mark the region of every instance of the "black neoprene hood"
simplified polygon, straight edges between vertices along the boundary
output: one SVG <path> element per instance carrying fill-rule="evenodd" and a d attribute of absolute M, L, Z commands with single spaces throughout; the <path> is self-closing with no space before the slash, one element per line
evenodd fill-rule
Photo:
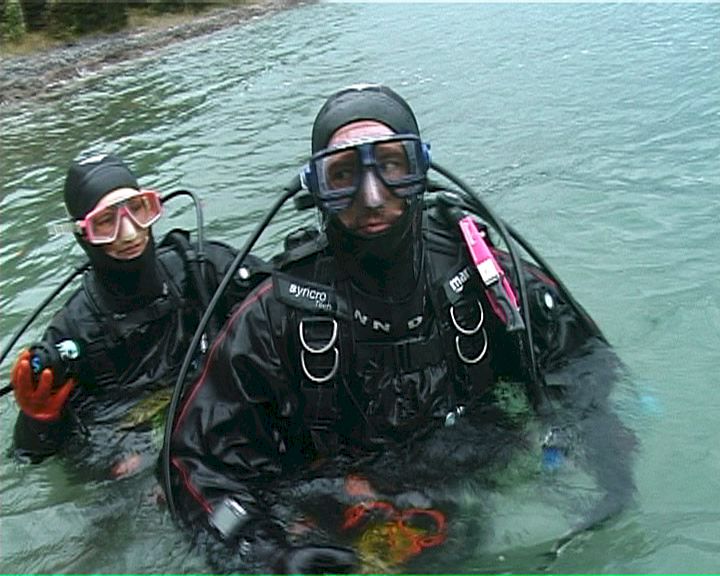
<path fill-rule="evenodd" d="M 131 170 L 119 157 L 112 155 L 97 155 L 75 162 L 69 167 L 64 186 L 64 198 L 67 210 L 71 217 L 75 219 L 82 219 L 94 208 L 101 198 L 116 189 L 125 188 L 140 189 L 137 179 Z"/>
<path fill-rule="evenodd" d="M 373 84 L 360 84 L 343 89 L 330 96 L 318 113 L 313 126 L 312 137 L 312 150 L 313 154 L 325 148 L 336 130 L 352 122 L 363 120 L 372 120 L 380 122 L 386 125 L 398 134 L 411 134 L 420 135 L 418 125 L 415 116 L 407 102 L 395 92 L 386 86 Z"/>

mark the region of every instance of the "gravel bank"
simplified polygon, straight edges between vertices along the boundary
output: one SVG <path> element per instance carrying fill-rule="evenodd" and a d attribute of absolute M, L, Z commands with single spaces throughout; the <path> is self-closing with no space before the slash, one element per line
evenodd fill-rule
<path fill-rule="evenodd" d="M 207 11 L 185 23 L 164 28 L 152 27 L 138 28 L 105 35 L 88 37 L 67 45 L 23 56 L 0 56 L 0 106 L 8 107 L 21 102 L 50 96 L 67 87 L 75 80 L 106 66 L 136 58 L 175 42 L 197 37 L 302 3 L 302 0 L 260 0 L 244 6 L 225 7 Z"/>

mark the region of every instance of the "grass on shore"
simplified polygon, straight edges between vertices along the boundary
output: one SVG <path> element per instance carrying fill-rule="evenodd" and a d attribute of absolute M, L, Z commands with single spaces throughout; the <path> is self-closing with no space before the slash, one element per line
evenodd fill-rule
<path fill-rule="evenodd" d="M 48 50 L 67 43 L 67 41 L 54 38 L 43 32 L 31 32 L 23 34 L 20 40 L 10 42 L 2 42 L 1 56 L 20 56 Z"/>

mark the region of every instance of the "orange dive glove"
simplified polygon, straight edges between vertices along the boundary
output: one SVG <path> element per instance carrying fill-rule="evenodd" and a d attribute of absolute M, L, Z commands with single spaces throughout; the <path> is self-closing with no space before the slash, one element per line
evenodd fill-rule
<path fill-rule="evenodd" d="M 34 382 L 32 369 L 30 365 L 30 350 L 24 350 L 18 357 L 11 374 L 11 381 L 16 402 L 26 415 L 37 420 L 47 422 L 59 420 L 63 408 L 70 394 L 77 383 L 75 379 L 71 378 L 65 381 L 59 388 L 53 389 L 54 377 L 52 369 L 46 368 L 40 373 L 38 381 Z"/>

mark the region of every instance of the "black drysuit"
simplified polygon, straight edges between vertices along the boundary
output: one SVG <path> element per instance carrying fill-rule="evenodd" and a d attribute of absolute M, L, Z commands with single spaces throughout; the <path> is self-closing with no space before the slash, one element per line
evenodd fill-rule
<path fill-rule="evenodd" d="M 216 570 L 293 570 L 283 561 L 294 537 L 288 536 L 289 526 L 303 514 L 290 500 L 300 492 L 301 480 L 310 486 L 327 472 L 324 464 L 343 462 L 341 475 L 359 470 L 370 455 L 396 450 L 400 471 L 426 437 L 474 414 L 483 414 L 497 381 L 530 381 L 528 351 L 522 332 L 508 333 L 490 304 L 458 231 L 433 209 L 426 209 L 423 224 L 423 277 L 416 292 L 406 302 L 384 303 L 358 290 L 338 270 L 322 235 L 287 253 L 270 279 L 263 282 L 238 306 L 212 346 L 177 415 L 171 442 L 171 474 L 174 500 L 184 522 L 200 530 L 200 540 L 206 543 Z M 524 266 L 536 358 L 545 395 L 586 405 L 604 412 L 606 393 L 616 378 L 617 360 L 583 309 L 571 305 L 557 284 L 538 267 Z M 226 538 L 230 560 L 224 559 L 211 534 L 217 535 L 213 516 L 228 498 L 240 504 L 247 514 L 238 524 L 238 533 Z M 573 392 L 572 380 L 593 369 L 582 360 L 599 352 L 602 383 L 583 382 L 596 390 Z M 632 482 L 623 462 L 620 482 L 623 500 Z M 327 531 L 318 536 L 325 543 L 336 542 Z M 498 259 L 508 267 L 508 256 L 496 251 Z M 385 458 L 386 471 L 392 476 L 393 463 Z M 412 307 L 413 313 L 404 315 L 402 307 Z M 582 367 L 574 371 L 575 358 Z M 329 505 L 323 513 L 332 515 Z"/>
<path fill-rule="evenodd" d="M 209 241 L 205 246 L 206 279 L 202 281 L 206 295 L 202 298 L 196 280 L 201 278 L 195 246 L 189 245 L 186 233 L 176 230 L 169 234 L 156 251 L 158 269 L 164 292 L 150 304 L 117 313 L 101 289 L 92 268 L 84 274 L 82 284 L 55 315 L 46 330 L 41 342 L 49 348 L 65 340 L 72 340 L 80 351 L 72 369 L 78 380 L 60 419 L 55 422 L 40 422 L 20 412 L 15 425 L 14 449 L 17 456 L 36 462 L 63 449 L 85 466 L 103 475 L 116 462 L 130 454 L 157 454 L 165 410 L 177 374 L 204 308 L 203 300 L 212 294 L 235 256 L 235 251 L 224 244 Z M 223 322 L 233 302 L 239 300 L 249 292 L 252 280 L 242 280 L 237 276 L 218 307 L 217 317 Z M 252 259 L 247 266 L 259 265 L 259 260 Z"/>

